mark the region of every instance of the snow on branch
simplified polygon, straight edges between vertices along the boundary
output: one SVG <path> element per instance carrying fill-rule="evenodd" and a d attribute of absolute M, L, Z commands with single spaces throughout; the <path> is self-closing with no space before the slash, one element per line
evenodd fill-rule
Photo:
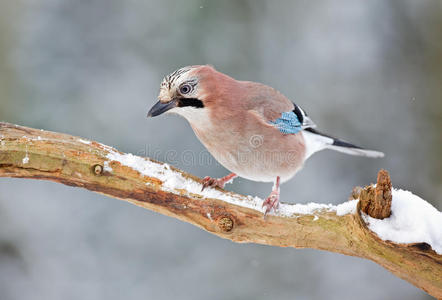
<path fill-rule="evenodd" d="M 64 134 L 45 131 L 0 122 L 0 177 L 26 178 L 48 180 L 76 187 L 80 187 L 131 203 L 193 224 L 213 234 L 233 241 L 299 248 L 314 248 L 372 260 L 395 274 L 436 297 L 442 297 L 442 214 L 427 202 L 409 192 L 391 189 L 390 179 L 386 171 L 380 171 L 377 185 L 364 187 L 354 199 L 338 205 L 312 203 L 306 204 L 281 204 L 280 210 L 264 219 L 261 208 L 263 200 L 257 197 L 245 196 L 219 189 L 207 189 L 201 192 L 201 180 L 167 164 L 129 154 L 125 154 L 99 143 Z"/>

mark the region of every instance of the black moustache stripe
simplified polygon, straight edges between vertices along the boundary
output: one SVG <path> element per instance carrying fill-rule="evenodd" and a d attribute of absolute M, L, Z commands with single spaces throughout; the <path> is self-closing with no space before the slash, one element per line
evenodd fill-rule
<path fill-rule="evenodd" d="M 196 98 L 181 98 L 179 99 L 178 100 L 178 107 L 188 107 L 203 108 L 204 106 L 203 102 L 200 100 Z"/>

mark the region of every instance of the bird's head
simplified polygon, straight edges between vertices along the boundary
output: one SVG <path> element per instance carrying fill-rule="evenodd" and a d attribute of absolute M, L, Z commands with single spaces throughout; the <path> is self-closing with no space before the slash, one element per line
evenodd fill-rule
<path fill-rule="evenodd" d="M 197 114 L 206 108 L 207 90 L 211 80 L 209 78 L 215 73 L 217 73 L 213 67 L 205 65 L 199 66 L 189 66 L 181 68 L 166 76 L 163 80 L 161 84 L 157 103 L 152 107 L 148 113 L 148 117 L 154 117 L 167 112 L 179 114 L 187 118 L 190 116 Z"/>

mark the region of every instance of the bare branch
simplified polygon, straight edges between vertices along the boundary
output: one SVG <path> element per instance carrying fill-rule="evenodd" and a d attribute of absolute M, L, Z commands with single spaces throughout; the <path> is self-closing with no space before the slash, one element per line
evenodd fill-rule
<path fill-rule="evenodd" d="M 291 214 L 270 215 L 265 220 L 255 200 L 248 197 L 224 191 L 220 189 L 212 195 L 220 195 L 215 198 L 210 198 L 191 189 L 169 187 L 161 176 L 146 176 L 136 170 L 110 158 L 110 154 L 123 154 L 107 146 L 94 142 L 90 142 L 65 134 L 49 132 L 0 122 L 0 177 L 28 178 L 54 181 L 71 186 L 80 187 L 131 203 L 193 224 L 215 235 L 237 242 L 299 248 L 314 248 L 372 260 L 401 278 L 406 280 L 437 298 L 442 298 L 442 256 L 437 254 L 426 244 L 397 244 L 381 240 L 368 229 L 361 217 L 360 202 L 355 213 L 338 214 L 336 210 L 318 205 L 318 209 L 301 213 L 296 205 L 283 204 Z M 361 192 L 369 194 L 376 208 L 372 211 L 382 211 L 381 217 L 387 217 L 390 212 L 391 197 L 388 193 L 389 181 L 388 174 L 383 173 L 378 176 L 382 179 L 376 191 L 369 192 L 370 186 Z M 185 178 L 187 185 L 201 186 L 200 179 L 147 158 L 144 161 L 156 166 L 163 166 L 179 179 Z"/>

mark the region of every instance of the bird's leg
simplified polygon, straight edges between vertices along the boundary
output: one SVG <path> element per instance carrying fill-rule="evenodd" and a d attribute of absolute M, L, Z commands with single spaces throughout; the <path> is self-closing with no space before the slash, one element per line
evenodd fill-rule
<path fill-rule="evenodd" d="M 272 191 L 269 196 L 263 203 L 262 207 L 265 207 L 264 216 L 265 217 L 272 209 L 272 207 L 275 211 L 279 206 L 280 188 L 280 178 L 278 175 L 274 183 Z"/>
<path fill-rule="evenodd" d="M 210 186 L 211 187 L 217 187 L 224 188 L 225 184 L 228 183 L 238 176 L 234 173 L 232 173 L 222 178 L 212 178 L 208 176 L 206 176 L 203 180 L 203 185 L 202 190 Z"/>

